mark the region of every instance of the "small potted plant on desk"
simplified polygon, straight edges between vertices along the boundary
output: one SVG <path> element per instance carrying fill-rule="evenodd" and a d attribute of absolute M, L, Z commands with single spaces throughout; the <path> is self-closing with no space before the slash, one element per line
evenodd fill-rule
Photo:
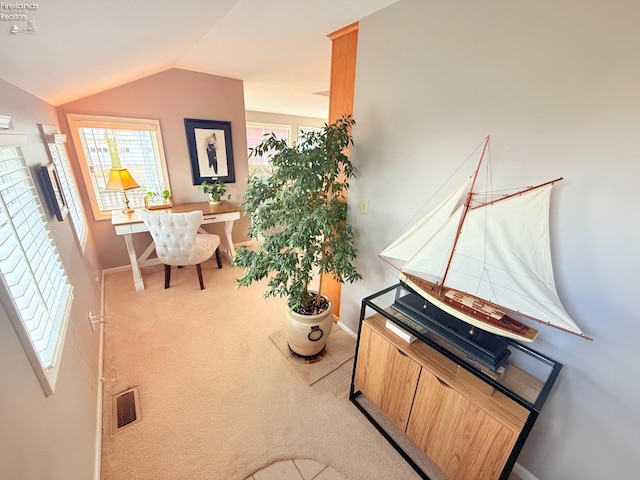
<path fill-rule="evenodd" d="M 252 176 L 241 207 L 251 220 L 250 237 L 264 239 L 254 250 L 242 246 L 236 253 L 233 265 L 244 270 L 237 284 L 244 287 L 268 277 L 267 289 L 264 296 L 287 296 L 287 305 L 284 327 L 289 347 L 295 354 L 311 358 L 322 352 L 333 325 L 332 305 L 329 298 L 321 293 L 322 284 L 317 292 L 307 289 L 316 271 L 321 274 L 330 274 L 340 282 L 352 282 L 361 278 L 353 263 L 357 253 L 354 244 L 352 229 L 347 220 L 346 192 L 355 170 L 348 156 L 348 149 L 352 145 L 351 128 L 355 123 L 350 116 L 345 116 L 320 130 L 306 133 L 298 144 L 290 148 L 286 142 L 271 134 L 252 150 L 251 155 L 269 155 L 274 174 L 264 179 Z"/>
<path fill-rule="evenodd" d="M 211 182 L 203 181 L 200 186 L 204 193 L 206 193 L 209 197 L 209 203 L 213 204 L 217 204 L 222 201 L 223 197 L 227 190 L 227 187 L 225 183 L 219 179 L 214 180 L 216 181 Z M 231 195 L 227 195 L 227 200 L 230 200 Z"/>
<path fill-rule="evenodd" d="M 160 193 L 152 191 L 147 192 L 144 198 L 144 204 L 146 209 L 149 210 L 161 209 L 170 208 L 172 205 L 171 194 L 169 190 L 165 189 Z"/>

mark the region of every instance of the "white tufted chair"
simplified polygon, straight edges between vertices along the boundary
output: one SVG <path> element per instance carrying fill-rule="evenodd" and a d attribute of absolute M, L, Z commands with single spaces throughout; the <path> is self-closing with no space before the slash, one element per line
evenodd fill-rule
<path fill-rule="evenodd" d="M 165 289 L 170 287 L 171 266 L 196 265 L 199 280 L 200 288 L 204 289 L 201 267 L 201 263 L 212 257 L 215 251 L 218 268 L 222 267 L 219 250 L 220 240 L 219 235 L 198 233 L 199 228 L 203 220 L 203 212 L 197 211 L 184 213 L 154 212 L 143 210 L 141 216 L 153 239 L 157 256 L 165 267 Z"/>

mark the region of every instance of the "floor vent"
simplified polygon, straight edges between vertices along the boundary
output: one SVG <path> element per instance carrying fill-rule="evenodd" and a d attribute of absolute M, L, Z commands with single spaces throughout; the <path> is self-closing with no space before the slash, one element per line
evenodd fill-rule
<path fill-rule="evenodd" d="M 112 425 L 112 429 L 113 433 L 116 433 L 127 427 L 139 422 L 141 420 L 140 413 L 140 407 L 138 391 L 137 387 L 135 387 L 114 396 L 112 402 L 113 406 Z"/>

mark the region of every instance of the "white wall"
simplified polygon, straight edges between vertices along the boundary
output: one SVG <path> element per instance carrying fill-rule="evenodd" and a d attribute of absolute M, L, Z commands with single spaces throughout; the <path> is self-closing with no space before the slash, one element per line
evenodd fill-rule
<path fill-rule="evenodd" d="M 350 217 L 357 234 L 359 250 L 358 266 L 365 280 L 342 288 L 341 321 L 355 331 L 362 298 L 396 282 L 396 276 L 376 256 L 380 251 L 487 134 L 491 134 L 495 184 L 521 187 L 561 176 L 566 178 L 554 187 L 551 210 L 551 237 L 557 287 L 565 306 L 593 343 L 542 325 L 533 347 L 565 365 L 518 461 L 540 480 L 636 479 L 640 468 L 640 445 L 638 438 L 640 387 L 635 363 L 640 359 L 637 346 L 640 333 L 636 301 L 640 258 L 636 247 L 640 242 L 637 207 L 640 172 L 640 61 L 639 3 L 628 0 L 613 2 L 573 0 L 486 0 L 482 2 L 404 0 L 360 21 L 354 112 L 355 121 L 353 157 L 361 174 L 352 184 L 349 199 Z M 359 199 L 370 199 L 369 215 L 358 214 Z"/>
<path fill-rule="evenodd" d="M 56 387 L 54 394 L 46 398 L 33 371 L 3 306 L 0 310 L 0 384 L 0 478 L 20 480 L 85 480 L 93 478 L 96 444 L 99 331 L 93 331 L 88 321 L 88 312 L 100 313 L 100 298 L 96 278 L 100 275 L 91 235 L 84 255 L 80 253 L 72 231 L 69 217 L 60 223 L 49 212 L 45 204 L 50 229 L 69 279 L 74 288 L 74 299 Z M 16 130 L 27 131 L 30 142 L 21 148 L 34 178 L 39 166 L 49 162 L 37 123 L 57 124 L 56 112 L 52 106 L 0 79 L 0 114 L 11 116 Z"/>
<path fill-rule="evenodd" d="M 290 115 L 278 114 L 266 112 L 250 111 L 246 111 L 245 114 L 247 123 L 248 122 L 283 125 L 287 125 L 291 126 L 291 133 L 294 140 L 297 140 L 298 127 L 322 127 L 327 122 L 326 118 L 305 117 Z"/>
<path fill-rule="evenodd" d="M 244 112 L 243 81 L 174 68 L 86 97 L 58 106 L 58 113 L 63 131 L 69 134 L 66 114 L 73 113 L 158 119 L 160 122 L 173 200 L 177 203 L 205 201 L 207 196 L 193 183 L 184 125 L 184 118 L 226 121 L 231 121 L 235 171 L 235 183 L 228 183 L 228 194 L 232 195 L 231 202 L 240 203 L 246 189 L 248 172 L 246 134 L 246 121 L 290 124 L 296 131 L 298 126 L 322 126 L 324 122 L 320 119 L 256 112 Z M 109 220 L 95 220 L 92 214 L 86 190 L 74 146 L 70 140 L 68 144 L 69 155 L 81 183 L 80 188 L 88 213 L 88 223 L 96 239 L 100 265 L 104 269 L 126 266 L 129 262 L 124 241 L 116 236 Z M 237 244 L 246 241 L 249 222 L 244 216 L 234 223 L 233 239 Z M 134 240 L 137 251 L 143 251 L 150 242 L 149 235 L 135 235 Z M 211 225 L 207 228 L 214 233 L 222 234 L 222 226 Z"/>
<path fill-rule="evenodd" d="M 235 170 L 235 182 L 228 184 L 228 194 L 232 194 L 232 201 L 238 202 L 246 187 L 247 170 L 243 86 L 240 80 L 172 68 L 93 95 L 72 101 L 58 107 L 62 130 L 69 134 L 66 114 L 73 113 L 125 117 L 159 119 L 173 200 L 177 203 L 206 201 L 207 197 L 193 182 L 192 172 L 185 132 L 184 119 L 190 118 L 231 122 L 231 131 Z M 95 237 L 101 268 L 106 269 L 130 265 L 124 239 L 117 236 L 109 220 L 95 220 L 91 212 L 87 190 L 84 183 L 74 146 L 70 139 L 68 146 L 70 159 L 75 166 L 88 215 L 88 224 Z M 243 217 L 235 223 L 233 232 L 234 242 L 245 241 L 248 220 Z M 138 252 L 142 252 L 150 242 L 150 235 L 135 235 L 133 240 Z M 222 234 L 222 226 L 210 226 L 214 233 Z"/>

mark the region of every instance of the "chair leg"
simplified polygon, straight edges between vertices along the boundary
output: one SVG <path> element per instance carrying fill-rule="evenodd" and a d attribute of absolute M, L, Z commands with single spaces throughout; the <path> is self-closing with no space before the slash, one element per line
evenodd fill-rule
<path fill-rule="evenodd" d="M 171 273 L 171 266 L 166 264 L 164 265 L 165 275 L 165 284 L 164 288 L 167 289 L 169 288 Z"/>
<path fill-rule="evenodd" d="M 218 247 L 215 252 L 216 259 L 218 268 L 222 268 L 221 258 L 220 255 L 219 247 Z"/>
<path fill-rule="evenodd" d="M 203 278 L 202 275 L 201 264 L 198 264 L 196 265 L 198 277 L 200 285 L 200 289 L 203 290 L 204 288 Z"/>

